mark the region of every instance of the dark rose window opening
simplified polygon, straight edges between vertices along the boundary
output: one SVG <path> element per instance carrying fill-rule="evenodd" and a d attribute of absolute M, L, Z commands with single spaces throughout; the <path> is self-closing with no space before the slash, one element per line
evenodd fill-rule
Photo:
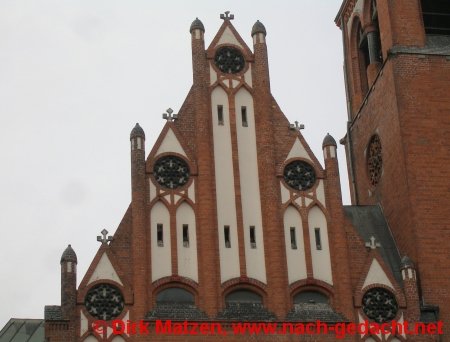
<path fill-rule="evenodd" d="M 290 163 L 285 167 L 284 172 L 284 179 L 287 184 L 293 189 L 302 191 L 310 189 L 314 184 L 316 180 L 316 177 L 314 169 L 311 165 L 303 161 L 298 161 L 298 160 Z"/>
<path fill-rule="evenodd" d="M 398 305 L 394 296 L 391 292 L 385 289 L 381 288 L 374 288 L 367 291 L 364 296 L 362 300 L 362 305 L 364 313 L 366 314 L 368 318 L 377 322 L 380 323 L 388 322 L 395 318 L 398 311 Z"/>
<path fill-rule="evenodd" d="M 245 61 L 243 56 L 239 50 L 235 48 L 229 47 L 221 47 L 216 53 L 214 62 L 221 72 L 230 74 L 234 74 L 239 72 L 244 69 Z"/>
<path fill-rule="evenodd" d="M 186 162 L 182 159 L 178 157 L 174 156 L 166 156 L 158 159 L 154 165 L 153 172 L 154 170 L 154 176 L 156 180 L 161 186 L 166 188 L 173 189 L 180 187 L 184 185 L 188 182 L 190 173 L 189 168 Z"/>
<path fill-rule="evenodd" d="M 88 312 L 95 318 L 107 321 L 113 319 L 117 317 L 122 313 L 124 306 L 124 300 L 121 291 L 116 287 L 112 285 L 108 284 L 99 284 L 89 290 L 85 298 L 85 305 Z"/>

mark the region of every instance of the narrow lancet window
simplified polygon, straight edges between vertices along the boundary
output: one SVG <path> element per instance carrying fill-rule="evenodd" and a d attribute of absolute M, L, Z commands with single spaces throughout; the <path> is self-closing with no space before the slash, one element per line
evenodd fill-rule
<path fill-rule="evenodd" d="M 163 238 L 163 224 L 157 224 L 157 245 L 161 247 L 164 245 Z"/>
<path fill-rule="evenodd" d="M 183 232 L 182 230 L 183 236 L 183 246 L 185 247 L 189 247 L 189 229 L 188 224 L 183 224 Z"/>
<path fill-rule="evenodd" d="M 225 227 L 224 225 L 224 231 L 225 247 L 227 248 L 231 248 L 230 235 L 230 228 L 227 224 Z"/>
<path fill-rule="evenodd" d="M 218 124 L 220 125 L 224 125 L 223 108 L 222 104 L 217 106 L 217 110 Z"/>
<path fill-rule="evenodd" d="M 255 230 L 255 226 L 250 226 L 250 240 L 251 248 L 256 248 L 256 243 Z"/>
<path fill-rule="evenodd" d="M 315 231 L 315 236 L 316 248 L 317 250 L 321 250 L 322 248 L 321 241 L 320 228 L 316 228 L 314 229 Z"/>
<path fill-rule="evenodd" d="M 291 249 L 297 249 L 296 232 L 296 231 L 295 227 L 290 227 L 290 235 L 291 245 Z"/>
<path fill-rule="evenodd" d="M 241 112 L 242 126 L 244 127 L 248 127 L 247 114 L 247 108 L 244 106 L 241 107 Z"/>

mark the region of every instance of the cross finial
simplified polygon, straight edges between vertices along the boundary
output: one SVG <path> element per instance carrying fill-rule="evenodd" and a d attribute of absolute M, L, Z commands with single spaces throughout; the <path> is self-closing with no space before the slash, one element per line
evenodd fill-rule
<path fill-rule="evenodd" d="M 168 120 L 166 121 L 171 121 L 171 122 L 177 119 L 178 118 L 178 114 L 172 114 L 173 112 L 174 111 L 170 108 L 168 108 L 165 113 L 162 114 L 163 119 Z"/>
<path fill-rule="evenodd" d="M 230 14 L 230 11 L 225 11 L 225 13 L 224 14 L 220 14 L 220 19 L 227 20 L 233 20 L 234 18 L 234 14 Z"/>
<path fill-rule="evenodd" d="M 101 232 L 102 236 L 97 236 L 97 241 L 101 242 L 102 244 L 106 244 L 114 239 L 113 238 L 112 236 L 107 236 L 108 232 L 106 229 L 103 229 Z"/>
<path fill-rule="evenodd" d="M 305 128 L 304 124 L 299 124 L 299 122 L 297 121 L 295 121 L 294 124 L 290 124 L 289 127 L 290 129 L 299 131 Z"/>
<path fill-rule="evenodd" d="M 377 247 L 381 247 L 381 244 L 378 242 L 376 242 L 376 238 L 373 236 L 370 237 L 370 242 L 366 242 L 365 245 L 367 247 L 371 249 L 376 249 Z"/>

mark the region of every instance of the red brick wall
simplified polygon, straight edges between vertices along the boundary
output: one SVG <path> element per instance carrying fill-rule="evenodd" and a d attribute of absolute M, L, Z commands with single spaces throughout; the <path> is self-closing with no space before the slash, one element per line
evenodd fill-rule
<path fill-rule="evenodd" d="M 450 326 L 450 308 L 442 303 L 450 303 L 450 261 L 448 257 L 450 248 L 450 151 L 450 144 L 448 137 L 450 130 L 450 61 L 442 56 L 429 56 L 405 55 L 396 58 L 395 63 L 396 86 L 399 90 L 397 99 L 400 113 L 401 134 L 403 145 L 411 211 L 408 213 L 411 217 L 414 234 L 417 238 L 417 265 L 424 298 L 427 303 L 440 305 L 441 318 Z"/>
<path fill-rule="evenodd" d="M 383 53 L 385 61 L 382 71 L 369 91 L 366 101 L 358 99 L 356 90 L 351 85 L 349 97 L 352 104 L 353 121 L 350 132 L 354 159 L 354 168 L 356 183 L 356 196 L 352 199 L 358 204 L 371 204 L 380 203 L 402 255 L 407 254 L 416 263 L 421 293 L 426 303 L 440 305 L 440 315 L 446 326 L 450 326 L 450 309 L 444 303 L 450 302 L 450 262 L 448 258 L 450 247 L 450 187 L 450 145 L 447 139 L 450 129 L 450 61 L 444 56 L 422 55 L 418 53 L 387 55 L 392 46 L 424 47 L 425 37 L 420 8 L 420 1 L 377 1 Z M 378 134 L 382 142 L 383 172 L 379 183 L 374 189 L 368 182 L 366 162 L 366 148 L 372 134 Z M 348 53 L 347 58 L 348 82 L 352 85 L 357 74 L 350 55 L 352 43 L 348 39 L 345 43 Z M 347 19 L 351 17 L 347 12 Z"/>

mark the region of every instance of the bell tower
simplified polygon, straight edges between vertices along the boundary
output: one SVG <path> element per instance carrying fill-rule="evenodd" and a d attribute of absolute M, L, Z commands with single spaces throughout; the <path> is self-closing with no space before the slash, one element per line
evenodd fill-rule
<path fill-rule="evenodd" d="M 450 263 L 447 257 L 450 244 L 449 206 L 450 146 L 447 136 L 450 128 L 450 98 L 448 94 L 450 82 L 450 4 L 446 1 L 413 0 L 409 1 L 364 0 L 344 0 L 335 20 L 342 32 L 348 115 L 347 134 L 341 141 L 346 147 L 352 201 L 354 205 L 379 205 L 382 209 L 401 254 L 409 256 L 416 266 L 421 305 L 447 303 L 450 299 L 450 279 L 442 269 L 450 269 Z M 450 325 L 450 309 L 441 305 L 439 319 Z"/>

